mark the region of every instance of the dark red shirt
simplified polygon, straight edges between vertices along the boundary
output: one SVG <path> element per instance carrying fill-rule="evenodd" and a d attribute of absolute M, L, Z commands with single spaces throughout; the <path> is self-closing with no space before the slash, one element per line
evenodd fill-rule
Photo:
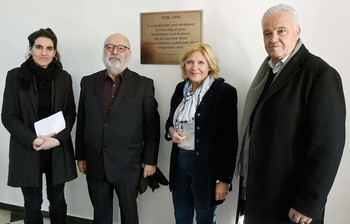
<path fill-rule="evenodd" d="M 104 85 L 104 104 L 106 116 L 108 116 L 110 111 L 112 110 L 113 104 L 115 99 L 116 99 L 118 91 L 122 81 L 124 72 L 122 73 L 117 76 L 116 77 L 114 81 L 112 79 L 108 74 L 108 73 L 106 70 Z"/>

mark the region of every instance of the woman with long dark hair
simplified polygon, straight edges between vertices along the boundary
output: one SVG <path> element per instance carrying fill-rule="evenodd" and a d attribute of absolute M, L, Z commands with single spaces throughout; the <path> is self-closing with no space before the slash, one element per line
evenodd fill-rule
<path fill-rule="evenodd" d="M 37 30 L 28 36 L 29 46 L 28 58 L 20 67 L 10 70 L 7 75 L 2 108 L 2 120 L 3 124 L 10 134 L 9 165 L 8 185 L 12 187 L 20 187 L 24 197 L 24 223 L 29 224 L 43 224 L 43 218 L 41 213 L 42 195 L 42 177 L 45 172 L 47 196 L 50 204 L 49 209 L 51 224 L 66 224 L 67 207 L 64 195 L 65 182 L 75 179 L 77 176 L 74 159 L 73 147 L 70 133 L 75 121 L 76 114 L 71 77 L 63 68 L 57 48 L 57 37 L 50 28 Z M 58 133 L 52 133 L 39 137 L 35 132 L 34 123 L 55 113 L 61 111 L 65 120 L 65 128 Z"/>

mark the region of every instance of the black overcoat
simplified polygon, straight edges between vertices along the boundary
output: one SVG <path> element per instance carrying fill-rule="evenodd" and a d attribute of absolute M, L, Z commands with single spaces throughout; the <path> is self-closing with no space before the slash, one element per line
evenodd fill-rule
<path fill-rule="evenodd" d="M 3 99 L 2 116 L 2 120 L 3 124 L 10 134 L 9 163 L 8 185 L 15 187 L 39 187 L 41 184 L 38 178 L 39 174 L 39 153 L 32 148 L 32 144 L 35 138 L 37 138 L 34 128 L 34 122 L 38 121 L 38 94 L 35 80 L 27 91 L 20 90 L 19 67 L 9 71 L 7 75 Z M 62 111 L 66 122 L 66 128 L 56 135 L 61 145 L 52 149 L 52 176 L 54 185 L 60 184 L 75 179 L 77 176 L 73 146 L 71 138 L 71 132 L 75 119 L 76 115 L 71 76 L 65 71 L 61 71 L 52 82 L 52 114 Z"/>
<path fill-rule="evenodd" d="M 345 139 L 345 103 L 341 79 L 338 72 L 320 58 L 312 54 L 303 45 L 285 66 L 267 92 L 255 108 L 253 121 L 251 125 L 251 136 L 249 154 L 249 168 L 248 172 L 245 213 L 245 224 L 263 223 L 276 224 L 290 224 L 288 215 L 289 209 L 293 208 L 305 215 L 311 217 L 315 220 L 321 220 L 327 197 L 333 183 L 342 155 Z M 267 65 L 268 57 L 263 63 L 262 67 Z M 266 69 L 261 72 L 266 74 Z M 242 127 L 244 133 L 246 127 Z"/>

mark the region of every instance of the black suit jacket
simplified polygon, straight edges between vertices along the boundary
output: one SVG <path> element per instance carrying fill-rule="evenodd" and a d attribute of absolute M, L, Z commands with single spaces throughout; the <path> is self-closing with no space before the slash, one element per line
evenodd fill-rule
<path fill-rule="evenodd" d="M 33 82 L 28 91 L 24 91 L 20 89 L 19 68 L 16 68 L 8 72 L 4 94 L 2 112 L 2 122 L 11 135 L 10 141 L 9 158 L 9 168 L 8 185 L 16 187 L 39 187 L 41 183 L 37 177 L 39 176 L 39 153 L 32 148 L 32 142 L 37 138 L 34 128 L 34 122 L 38 121 L 38 96 L 36 82 Z M 66 128 L 56 135 L 62 145 L 51 149 L 52 153 L 53 185 L 60 184 L 72 180 L 77 177 L 76 166 L 75 167 L 73 145 L 70 134 L 74 123 L 76 115 L 71 76 L 66 71 L 61 71 L 52 82 L 52 114 L 62 110 L 66 123 Z"/>
<path fill-rule="evenodd" d="M 267 92 L 255 108 L 254 120 L 251 124 L 251 134 L 249 156 L 249 163 L 245 212 L 245 223 L 290 223 L 288 212 L 291 207 L 304 214 L 317 220 L 322 219 L 323 211 L 325 202 L 334 180 L 342 155 L 345 139 L 345 103 L 341 79 L 338 72 L 320 58 L 313 55 L 302 45 L 296 54 L 288 62 Z M 262 66 L 266 66 L 268 59 L 267 57 Z M 245 132 L 247 126 L 243 126 L 241 131 Z M 261 69 L 261 72 L 266 73 L 266 69 Z"/>
<path fill-rule="evenodd" d="M 81 88 L 78 112 L 76 136 L 76 160 L 87 160 L 87 174 L 99 178 L 106 176 L 110 182 L 114 182 L 131 179 L 137 181 L 140 176 L 142 162 L 143 163 L 156 166 L 158 154 L 160 134 L 160 120 L 157 108 L 158 104 L 154 97 L 154 87 L 153 80 L 139 75 L 132 71 L 126 69 L 116 98 L 111 111 L 107 118 L 104 108 L 103 95 L 104 77 L 107 70 L 103 70 L 91 75 L 83 77 L 81 81 Z"/>

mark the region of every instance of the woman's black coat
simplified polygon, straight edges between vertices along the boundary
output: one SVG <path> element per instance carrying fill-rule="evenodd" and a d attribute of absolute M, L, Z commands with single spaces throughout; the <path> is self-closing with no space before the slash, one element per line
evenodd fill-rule
<path fill-rule="evenodd" d="M 194 180 L 196 204 L 198 209 L 207 209 L 215 205 L 223 203 L 223 201 L 215 201 L 215 186 L 217 180 L 222 181 L 227 183 L 231 183 L 234 171 L 236 154 L 238 144 L 237 129 L 237 96 L 236 89 L 228 84 L 220 77 L 212 85 L 203 98 L 196 111 L 195 118 L 195 149 L 196 153 L 195 160 L 195 176 Z M 171 140 L 168 135 L 169 127 L 173 126 L 173 118 L 175 110 L 181 102 L 183 97 L 183 90 L 185 81 L 178 84 L 172 97 L 169 117 L 166 123 L 166 139 Z M 174 181 L 177 167 L 177 157 L 179 148 L 173 143 L 172 148 L 170 170 L 170 189 L 172 189 Z"/>
<path fill-rule="evenodd" d="M 2 118 L 3 125 L 10 133 L 9 168 L 8 185 L 15 187 L 39 187 L 41 184 L 38 178 L 39 174 L 39 153 L 32 148 L 33 141 L 37 137 L 34 128 L 34 122 L 38 121 L 38 94 L 35 80 L 27 91 L 20 89 L 19 68 L 15 68 L 8 72 L 6 80 L 6 84 L 3 97 Z M 66 122 L 66 128 L 57 134 L 56 138 L 60 141 L 60 146 L 56 147 L 52 149 L 52 176 L 54 185 L 60 184 L 75 179 L 77 175 L 74 157 L 73 147 L 70 133 L 74 123 L 76 115 L 71 76 L 66 71 L 61 71 L 52 82 L 52 114 L 62 111 Z"/>

